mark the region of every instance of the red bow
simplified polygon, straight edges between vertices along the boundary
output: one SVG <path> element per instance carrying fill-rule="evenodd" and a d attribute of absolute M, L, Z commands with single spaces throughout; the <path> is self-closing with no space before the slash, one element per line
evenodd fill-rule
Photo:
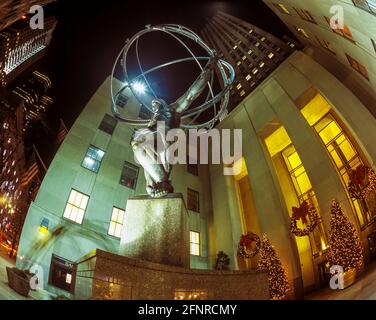
<path fill-rule="evenodd" d="M 247 233 L 246 235 L 242 235 L 240 239 L 240 245 L 245 247 L 249 249 L 253 248 L 252 247 L 252 242 L 255 242 L 257 239 L 257 235 L 253 233 Z"/>
<path fill-rule="evenodd" d="M 304 201 L 299 208 L 295 207 L 292 207 L 293 215 L 292 213 L 292 218 L 296 221 L 301 219 L 301 220 L 303 224 L 307 224 L 307 217 L 309 213 L 309 206 L 307 202 L 308 201 Z"/>
<path fill-rule="evenodd" d="M 367 170 L 365 166 L 361 165 L 356 168 L 356 169 L 351 171 L 350 176 L 351 181 L 355 184 L 358 185 L 362 186 L 366 177 L 367 173 Z"/>

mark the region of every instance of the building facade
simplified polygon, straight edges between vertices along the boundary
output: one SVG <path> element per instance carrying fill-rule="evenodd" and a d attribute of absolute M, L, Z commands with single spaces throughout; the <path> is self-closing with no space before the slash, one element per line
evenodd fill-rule
<path fill-rule="evenodd" d="M 258 234 L 264 232 L 269 235 L 287 270 L 290 283 L 299 297 L 302 292 L 328 284 L 325 274 L 331 198 L 335 198 L 340 202 L 346 214 L 356 226 L 363 245 L 366 261 L 371 260 L 372 238 L 375 228 L 376 200 L 374 191 L 367 199 L 361 201 L 351 198 L 347 189 L 350 171 L 362 164 L 375 168 L 376 148 L 374 143 L 376 120 L 359 99 L 329 72 L 303 52 L 297 51 L 278 68 L 220 124 L 220 128 L 230 128 L 243 129 L 243 156 L 242 173 L 237 177 L 224 177 L 221 171 L 222 167 L 218 165 L 210 166 L 213 206 L 213 220 L 216 249 L 231 253 L 232 261 L 236 261 L 237 247 L 240 235 L 250 231 Z M 320 213 L 322 222 L 309 237 L 295 237 L 290 231 L 290 220 L 293 206 L 297 207 L 305 200 Z M 231 220 L 231 231 L 227 222 Z M 251 260 L 251 269 L 255 266 Z M 238 263 L 237 267 L 243 267 Z"/>
<path fill-rule="evenodd" d="M 267 32 L 243 20 L 222 12 L 220 12 L 209 21 L 202 31 L 203 38 L 207 43 L 219 53 L 221 57 L 230 63 L 235 68 L 236 79 L 231 90 L 231 96 L 230 109 L 235 106 L 257 87 L 279 65 L 284 61 L 293 50 L 294 44 L 290 46 L 286 43 Z"/>
<path fill-rule="evenodd" d="M 374 0 L 340 0 L 334 1 L 324 0 L 319 2 L 312 0 L 305 1 L 289 0 L 274 1 L 270 0 L 263 0 L 270 7 L 307 48 L 305 51 L 317 61 L 323 65 L 360 98 L 367 107 L 375 104 L 374 96 L 376 91 L 376 4 Z M 372 114 L 376 114 L 373 106 Z"/>
<path fill-rule="evenodd" d="M 145 194 L 145 181 L 142 168 L 135 163 L 130 143 L 132 131 L 122 123 L 118 123 L 110 114 L 110 78 L 108 78 L 94 95 L 78 118 L 56 154 L 41 185 L 35 201 L 30 206 L 21 237 L 17 259 L 17 266 L 28 267 L 35 263 L 43 267 L 44 281 L 49 291 L 61 293 L 74 292 L 73 279 L 73 263 L 96 248 L 115 253 L 119 253 L 120 235 L 128 197 L 138 194 Z M 182 193 L 187 206 L 189 219 L 191 258 L 189 263 L 193 269 L 209 269 L 210 261 L 216 256 L 210 256 L 208 246 L 208 234 L 211 209 L 209 174 L 206 166 L 193 166 L 179 165 L 173 167 L 172 180 L 176 193 Z M 140 111 L 137 103 L 127 91 L 118 101 L 119 108 L 126 107 L 129 113 L 137 116 Z M 118 87 L 121 83 L 115 80 Z"/>
<path fill-rule="evenodd" d="M 5 0 L 0 2 L 0 31 L 6 28 L 14 23 L 29 13 L 31 6 L 38 5 L 43 6 L 55 1 L 56 0 L 29 0 L 25 1 L 21 0 Z"/>
<path fill-rule="evenodd" d="M 21 182 L 25 161 L 23 137 L 24 109 L 23 101 L 14 96 L 13 94 L 5 89 L 2 88 L 0 102 L 0 117 L 1 121 L 0 134 L 0 164 L 1 168 L 0 175 L 0 228 L 9 241 L 8 244 L 11 244 L 15 232 L 14 227 L 15 217 L 19 216 L 21 212 L 20 200 L 22 197 Z"/>
<path fill-rule="evenodd" d="M 17 21 L 7 28 L 0 31 L 0 85 L 5 86 L 43 56 L 45 50 L 51 42 L 53 32 L 56 26 L 56 19 L 53 17 L 46 17 L 44 21 L 44 29 L 30 29 L 30 16 L 25 16 L 25 18 Z"/>
<path fill-rule="evenodd" d="M 49 77 L 42 73 L 38 71 L 33 71 L 30 76 L 15 86 L 12 92 L 23 100 L 24 100 L 25 112 L 25 120 L 24 124 L 25 130 L 29 128 L 32 122 L 39 119 L 42 114 L 52 105 L 53 99 L 48 95 L 52 85 Z"/>
<path fill-rule="evenodd" d="M 350 172 L 362 164 L 373 168 L 376 157 L 376 120 L 364 104 L 334 76 L 304 52 L 295 51 L 259 86 L 249 95 L 219 124 L 218 129 L 243 129 L 243 157 L 238 164 L 242 168 L 237 176 L 223 176 L 223 165 L 196 166 L 176 165 L 171 178 L 176 191 L 183 194 L 189 213 L 191 269 L 213 269 L 217 252 L 223 251 L 229 255 L 231 270 L 256 269 L 258 256 L 246 262 L 237 255 L 240 236 L 249 232 L 268 235 L 286 269 L 292 290 L 291 297 L 302 297 L 303 293 L 327 285 L 327 251 L 331 200 L 336 197 L 345 213 L 355 225 L 362 242 L 366 263 L 373 258 L 373 246 L 376 216 L 376 195 L 374 191 L 364 200 L 352 199 L 347 188 Z M 90 101 L 77 120 L 57 153 L 29 210 L 24 227 L 16 264 L 23 267 L 36 263 L 42 266 L 48 290 L 55 292 L 74 292 L 73 277 L 75 262 L 96 248 L 114 253 L 118 252 L 120 231 L 127 199 L 130 195 L 145 194 L 145 183 L 142 172 L 133 159 L 133 154 L 129 144 L 132 132 L 109 116 L 109 79 L 107 79 Z M 320 214 L 319 226 L 308 236 L 298 238 L 290 232 L 290 219 L 293 207 L 298 207 L 305 200 Z M 138 114 L 140 108 L 129 95 L 119 100 L 127 104 L 128 112 Z"/>

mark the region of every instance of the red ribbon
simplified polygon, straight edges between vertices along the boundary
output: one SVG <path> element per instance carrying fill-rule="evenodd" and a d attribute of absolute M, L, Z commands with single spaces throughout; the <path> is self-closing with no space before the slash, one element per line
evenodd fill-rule
<path fill-rule="evenodd" d="M 241 236 L 239 244 L 249 249 L 252 249 L 252 243 L 257 241 L 258 236 L 256 234 L 252 233 L 246 233 L 248 234 L 244 235 Z"/>
<path fill-rule="evenodd" d="M 363 185 L 367 175 L 367 169 L 365 166 L 361 165 L 356 168 L 356 169 L 351 171 L 350 176 L 351 181 L 355 184 L 361 186 Z"/>

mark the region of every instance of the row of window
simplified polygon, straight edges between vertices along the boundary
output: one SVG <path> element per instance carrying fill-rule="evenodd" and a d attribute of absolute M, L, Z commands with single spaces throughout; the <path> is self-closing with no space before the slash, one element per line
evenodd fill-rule
<path fill-rule="evenodd" d="M 341 36 L 354 43 L 355 43 L 352 33 L 349 27 L 345 23 L 342 28 L 332 28 L 330 19 L 325 16 L 324 18 L 333 31 Z M 368 72 L 366 67 L 355 59 L 346 53 L 346 56 L 351 67 L 368 80 L 369 80 Z M 375 14 L 376 10 L 376 0 L 353 0 L 355 6 L 365 9 L 370 12 Z M 304 20 L 312 23 L 317 24 L 316 20 L 314 18 L 311 13 L 307 10 L 293 7 L 294 9 L 300 17 Z M 335 53 L 331 46 L 330 42 L 323 39 L 319 39 L 316 35 L 315 37 L 320 46 L 327 50 L 333 54 Z M 277 3 L 272 4 L 282 13 L 286 14 L 290 14 L 289 10 L 283 4 Z M 295 30 L 302 36 L 308 39 L 310 38 L 308 34 L 304 29 L 300 27 L 294 26 Z M 370 39 L 371 42 L 376 54 L 376 44 L 374 39 Z"/>
<path fill-rule="evenodd" d="M 376 15 L 376 0 L 352 0 L 354 5 L 359 8 L 363 9 L 371 13 Z M 313 23 L 317 23 L 316 22 L 314 18 L 308 10 L 298 8 L 294 7 L 294 9 L 302 19 Z M 286 14 L 290 14 L 290 13 L 286 6 L 280 3 L 273 3 L 273 4 L 281 13 Z"/>
<path fill-rule="evenodd" d="M 87 150 L 81 165 L 85 168 L 95 173 L 98 173 L 101 163 L 106 152 L 93 145 L 90 145 Z M 123 167 L 119 183 L 122 185 L 135 190 L 139 171 L 139 168 L 131 163 L 125 161 Z M 100 124 L 99 129 L 111 135 L 112 135 L 117 124 L 117 120 L 109 115 L 106 114 Z M 198 164 L 190 164 L 190 161 L 187 161 L 187 171 L 192 174 L 198 176 Z"/>
<path fill-rule="evenodd" d="M 67 219 L 79 224 L 82 224 L 89 199 L 89 196 L 78 191 L 72 188 L 64 212 L 63 216 Z M 126 210 L 115 207 L 113 207 L 112 213 L 110 221 L 108 230 L 108 234 L 115 237 L 120 238 L 121 236 L 122 229 L 125 212 Z M 200 232 L 190 231 L 190 251 L 192 255 L 200 256 Z M 192 199 L 191 200 L 191 203 L 197 203 L 198 207 L 198 193 L 188 188 L 188 199 Z M 190 201 L 188 200 L 188 205 Z"/>

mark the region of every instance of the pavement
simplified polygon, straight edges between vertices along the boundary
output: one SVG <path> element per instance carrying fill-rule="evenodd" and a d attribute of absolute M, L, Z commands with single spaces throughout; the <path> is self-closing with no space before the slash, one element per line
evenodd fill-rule
<path fill-rule="evenodd" d="M 4 248 L 5 247 L 0 246 L 0 300 L 32 300 L 32 298 L 27 298 L 17 293 L 12 289 L 8 286 L 8 282 L 6 270 L 6 267 L 14 267 L 15 265 L 15 260 L 9 258 Z"/>
<path fill-rule="evenodd" d="M 376 300 L 376 262 L 372 262 L 367 268 L 359 277 L 355 283 L 349 287 L 343 290 L 333 290 L 328 287 L 328 288 L 315 293 L 313 293 L 305 297 L 306 300 Z"/>
<path fill-rule="evenodd" d="M 52 296 L 46 291 L 42 290 L 30 291 L 29 297 L 25 297 L 19 294 L 12 289 L 8 285 L 8 280 L 7 278 L 6 267 L 15 267 L 15 260 L 9 258 L 6 251 L 4 247 L 0 246 L 0 300 L 51 300 Z"/>
<path fill-rule="evenodd" d="M 343 290 L 332 290 L 329 288 L 318 291 L 308 295 L 304 298 L 307 300 L 376 300 L 376 262 L 370 264 L 364 272 L 353 285 Z M 52 300 L 52 295 L 45 290 L 30 291 L 29 297 L 23 297 L 10 288 L 8 285 L 6 270 L 6 266 L 11 267 L 15 267 L 15 260 L 11 259 L 7 256 L 6 251 L 1 245 L 0 248 L 0 300 Z"/>

